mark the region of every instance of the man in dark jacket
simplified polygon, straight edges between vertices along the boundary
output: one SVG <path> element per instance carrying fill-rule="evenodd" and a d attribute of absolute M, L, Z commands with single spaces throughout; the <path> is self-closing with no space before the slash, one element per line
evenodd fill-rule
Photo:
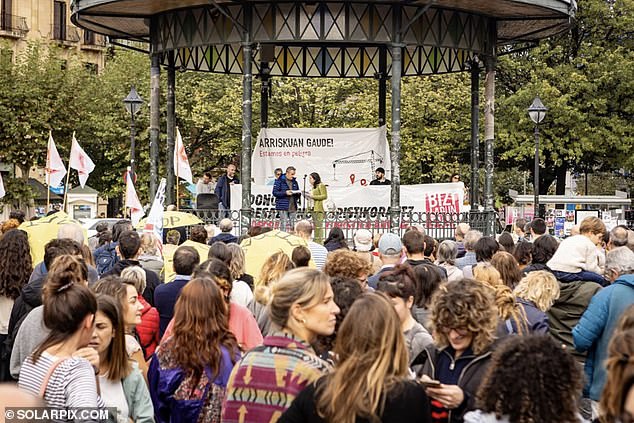
<path fill-rule="evenodd" d="M 233 243 L 238 243 L 238 238 L 230 232 L 233 230 L 233 223 L 230 219 L 226 218 L 219 221 L 219 228 L 221 231 L 221 233 L 211 238 L 208 244 L 211 245 L 216 242 L 222 242 L 226 244 Z"/>
<path fill-rule="evenodd" d="M 102 277 L 110 275 L 120 276 L 123 269 L 132 266 L 141 266 L 138 260 L 141 242 L 138 233 L 134 231 L 124 231 L 119 237 L 119 241 L 117 247 L 117 253 L 121 259 L 114 266 L 111 270 L 103 274 Z M 158 275 L 154 272 L 147 269 L 143 269 L 146 274 L 146 286 L 145 290 L 142 294 L 148 303 L 154 306 L 154 290 L 160 283 Z"/>
<path fill-rule="evenodd" d="M 226 174 L 221 176 L 218 180 L 215 190 L 215 193 L 218 198 L 219 202 L 220 217 L 230 217 L 231 198 L 230 195 L 231 185 L 240 183 L 238 178 L 235 176 L 236 168 L 235 164 L 229 164 L 226 170 Z"/>
<path fill-rule="evenodd" d="M 165 331 L 174 314 L 174 307 L 182 289 L 191 278 L 192 273 L 200 261 L 200 256 L 195 248 L 187 246 L 181 246 L 175 251 L 173 259 L 174 270 L 176 273 L 176 278 L 169 283 L 164 284 L 157 287 L 154 293 L 155 305 L 159 313 L 160 320 L 159 327 L 159 338 L 162 338 Z"/>
<path fill-rule="evenodd" d="M 276 210 L 278 210 L 280 217 L 280 230 L 288 232 L 294 227 L 296 213 L 299 207 L 301 194 L 298 183 L 295 177 L 296 170 L 292 165 L 286 169 L 286 173 L 278 178 L 275 182 L 272 193 L 276 200 Z"/>

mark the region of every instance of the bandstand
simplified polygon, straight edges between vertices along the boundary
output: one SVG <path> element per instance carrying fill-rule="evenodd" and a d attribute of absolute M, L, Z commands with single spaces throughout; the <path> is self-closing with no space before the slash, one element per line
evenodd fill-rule
<path fill-rule="evenodd" d="M 386 96 L 388 79 L 391 85 L 390 149 L 392 168 L 391 211 L 399 214 L 400 102 L 401 77 L 469 71 L 471 75 L 472 116 L 471 121 L 471 179 L 470 194 L 473 214 L 483 205 L 485 214 L 493 215 L 493 171 L 495 68 L 498 55 L 530 46 L 540 40 L 567 30 L 573 22 L 576 6 L 575 0 L 471 0 L 381 1 L 151 0 L 73 0 L 71 20 L 78 26 L 108 36 L 113 40 L 141 41 L 148 44 L 151 57 L 151 122 L 150 135 L 151 179 L 150 194 L 155 192 L 158 178 L 159 90 L 160 67 L 167 73 L 167 138 L 168 202 L 173 191 L 172 154 L 175 132 L 175 70 L 188 70 L 243 75 L 241 178 L 243 182 L 242 218 L 248 220 L 251 188 L 252 116 L 252 87 L 254 72 L 261 80 L 262 127 L 267 126 L 270 79 L 277 76 L 304 77 L 367 77 L 376 79 L 379 99 L 378 126 L 386 124 Z M 484 152 L 485 182 L 483 199 L 478 199 L 480 75 L 484 72 Z"/>

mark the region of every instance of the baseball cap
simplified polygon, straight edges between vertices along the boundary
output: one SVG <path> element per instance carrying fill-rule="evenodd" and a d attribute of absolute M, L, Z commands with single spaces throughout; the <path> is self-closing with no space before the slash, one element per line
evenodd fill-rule
<path fill-rule="evenodd" d="M 398 235 L 391 233 L 385 233 L 380 237 L 378 244 L 378 249 L 381 254 L 386 255 L 400 255 L 402 251 L 403 246 L 400 238 Z"/>
<path fill-rule="evenodd" d="M 368 230 L 364 229 L 360 229 L 355 233 L 354 238 L 354 244 L 357 251 L 370 251 L 372 247 L 372 234 Z"/>

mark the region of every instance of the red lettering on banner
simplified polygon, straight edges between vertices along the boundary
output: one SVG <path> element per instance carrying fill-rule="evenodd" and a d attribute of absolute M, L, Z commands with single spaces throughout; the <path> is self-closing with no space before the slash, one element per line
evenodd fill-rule
<path fill-rule="evenodd" d="M 432 214 L 436 213 L 440 214 L 455 213 L 460 213 L 459 200 L 458 193 L 426 193 L 425 200 L 425 206 L 426 212 Z M 428 218 L 428 228 L 444 228 L 453 227 L 452 222 L 441 222 L 442 216 L 438 216 L 440 219 L 435 221 L 430 215 Z"/>

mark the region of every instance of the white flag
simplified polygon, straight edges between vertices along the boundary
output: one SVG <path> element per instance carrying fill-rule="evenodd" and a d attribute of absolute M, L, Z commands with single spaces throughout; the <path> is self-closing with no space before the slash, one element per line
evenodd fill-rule
<path fill-rule="evenodd" d="M 162 178 L 158 188 L 151 208 L 148 214 L 143 231 L 146 233 L 152 233 L 155 235 L 158 249 L 162 252 L 163 248 L 163 223 L 164 205 L 165 197 L 166 179 Z"/>
<path fill-rule="evenodd" d="M 6 193 L 3 182 L 1 172 L 0 175 L 0 198 L 3 198 L 6 194 Z"/>
<path fill-rule="evenodd" d="M 183 179 L 193 185 L 193 179 L 191 169 L 188 160 L 186 152 L 180 132 L 178 128 L 176 128 L 176 141 L 174 151 L 174 170 L 176 174 L 179 178 Z"/>
<path fill-rule="evenodd" d="M 63 162 L 58 152 L 51 133 L 50 131 L 47 150 L 47 160 L 46 164 L 47 182 L 50 187 L 58 187 L 67 173 L 66 167 Z"/>
<path fill-rule="evenodd" d="M 75 133 L 73 133 L 69 164 L 71 168 L 78 170 L 80 184 L 83 189 L 90 173 L 94 170 L 95 166 L 93 162 L 80 146 L 77 141 L 75 137 Z"/>
<path fill-rule="evenodd" d="M 130 208 L 130 213 L 131 219 L 133 226 L 136 226 L 144 215 L 143 208 L 135 190 L 134 184 L 131 177 L 131 171 L 129 166 L 126 175 L 126 193 L 125 206 Z"/>

